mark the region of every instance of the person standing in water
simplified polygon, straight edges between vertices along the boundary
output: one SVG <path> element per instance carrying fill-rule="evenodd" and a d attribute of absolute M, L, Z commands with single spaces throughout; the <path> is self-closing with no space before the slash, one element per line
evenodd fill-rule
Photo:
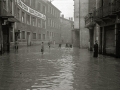
<path fill-rule="evenodd" d="M 44 54 L 44 42 L 42 42 L 41 47 L 41 53 Z"/>
<path fill-rule="evenodd" d="M 98 45 L 97 41 L 95 41 L 94 48 L 94 52 L 93 57 L 98 57 Z"/>

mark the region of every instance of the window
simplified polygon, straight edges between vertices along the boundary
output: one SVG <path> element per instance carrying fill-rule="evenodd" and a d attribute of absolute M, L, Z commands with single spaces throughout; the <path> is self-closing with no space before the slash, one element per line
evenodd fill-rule
<path fill-rule="evenodd" d="M 22 12 L 22 22 L 25 23 L 25 14 L 26 13 Z"/>
<path fill-rule="evenodd" d="M 39 34 L 39 39 L 41 39 L 41 34 Z"/>
<path fill-rule="evenodd" d="M 27 15 L 27 24 L 30 25 L 30 15 Z"/>
<path fill-rule="evenodd" d="M 45 30 L 46 26 L 46 21 L 42 21 L 42 28 L 44 28 Z"/>
<path fill-rule="evenodd" d="M 33 33 L 33 39 L 36 39 L 36 33 Z"/>
<path fill-rule="evenodd" d="M 31 7 L 31 0 L 29 0 L 29 3 Z"/>
<path fill-rule="evenodd" d="M 46 8 L 47 7 L 43 6 L 43 13 L 46 13 Z"/>
<path fill-rule="evenodd" d="M 17 12 L 18 10 L 17 15 L 17 17 L 20 21 L 20 10 L 21 9 L 17 8 Z"/>
<path fill-rule="evenodd" d="M 6 2 L 7 4 L 6 0 L 4 0 L 3 3 L 3 8 L 6 9 L 7 9 L 7 5 Z"/>
<path fill-rule="evenodd" d="M 18 35 L 18 39 L 20 39 L 20 33 Z M 19 29 L 18 32 L 20 32 L 20 31 Z"/>
<path fill-rule="evenodd" d="M 38 27 L 41 27 L 41 23 L 43 23 L 41 21 L 43 20 L 39 19 L 38 20 Z"/>
<path fill-rule="evenodd" d="M 32 19 L 32 25 L 35 26 L 36 26 L 36 18 L 34 16 Z"/>
<path fill-rule="evenodd" d="M 21 32 L 22 38 L 23 39 L 25 39 L 25 31 L 23 31 Z"/>
<path fill-rule="evenodd" d="M 38 3 L 37 7 L 38 11 L 41 11 L 41 3 Z"/>
<path fill-rule="evenodd" d="M 50 18 L 50 25 L 52 28 L 52 20 Z"/>
<path fill-rule="evenodd" d="M 48 26 L 50 26 L 50 19 L 48 19 Z"/>
<path fill-rule="evenodd" d="M 43 40 L 45 40 L 45 34 L 43 34 Z"/>
<path fill-rule="evenodd" d="M 50 6 L 50 12 L 52 15 L 52 8 Z"/>
<path fill-rule="evenodd" d="M 47 36 L 49 40 L 49 31 L 47 31 Z"/>
<path fill-rule="evenodd" d="M 8 6 L 10 7 L 8 8 L 10 13 L 12 14 L 12 0 L 9 0 Z M 5 0 L 5 1 L 6 1 L 7 0 Z"/>

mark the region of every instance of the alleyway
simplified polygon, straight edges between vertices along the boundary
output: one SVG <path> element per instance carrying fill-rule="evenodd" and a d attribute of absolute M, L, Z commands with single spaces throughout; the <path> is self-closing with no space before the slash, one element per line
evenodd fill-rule
<path fill-rule="evenodd" d="M 63 47 L 61 49 L 57 47 L 49 49 L 46 46 L 44 55 L 41 55 L 40 50 L 40 46 L 32 46 L 30 47 L 26 47 L 20 48 L 18 52 L 13 51 L 9 54 L 5 54 L 2 56 L 0 56 L 0 90 L 120 90 L 120 59 L 116 59 L 112 57 L 99 55 L 99 58 L 94 58 L 92 57 L 92 53 L 87 50 L 83 49 L 79 50 L 78 48 L 67 49 Z"/>

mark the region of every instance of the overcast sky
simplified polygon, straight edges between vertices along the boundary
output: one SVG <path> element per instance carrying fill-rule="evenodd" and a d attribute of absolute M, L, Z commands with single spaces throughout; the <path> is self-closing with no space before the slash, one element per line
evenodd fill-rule
<path fill-rule="evenodd" d="M 74 1 L 72 0 L 54 0 L 52 1 L 53 5 L 55 5 L 62 13 L 62 15 L 63 13 L 65 18 L 73 17 L 74 9 L 73 4 L 74 6 Z"/>

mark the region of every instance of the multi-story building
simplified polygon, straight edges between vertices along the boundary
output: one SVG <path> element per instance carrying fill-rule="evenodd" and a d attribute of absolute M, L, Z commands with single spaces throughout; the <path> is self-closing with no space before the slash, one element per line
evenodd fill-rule
<path fill-rule="evenodd" d="M 68 43 L 72 44 L 72 37 L 73 23 L 73 19 L 71 18 L 67 19 L 63 17 L 65 16 L 63 14 L 61 17 L 61 43 L 66 44 L 64 43 Z"/>
<path fill-rule="evenodd" d="M 98 33 L 99 39 L 98 37 L 99 45 L 99 53 L 106 55 L 112 55 L 118 57 L 120 57 L 120 35 L 119 30 L 120 22 L 119 18 L 120 16 L 119 12 L 120 14 L 120 1 L 118 0 L 96 0 L 96 9 L 94 11 L 93 18 L 96 24 L 97 23 L 99 25 L 98 29 L 95 30 L 99 30 L 95 32 Z"/>
<path fill-rule="evenodd" d="M 19 22 L 19 21 L 16 17 L 15 12 L 16 4 L 15 6 L 16 2 L 17 1 L 11 0 L 0 0 L 0 53 L 2 53 L 6 51 L 9 52 L 10 50 L 10 41 L 12 41 L 10 37 L 13 35 L 14 37 L 14 33 L 11 34 L 12 31 L 14 31 L 14 24 L 15 22 Z"/>
<path fill-rule="evenodd" d="M 54 6 L 51 2 L 48 2 L 47 5 L 47 16 L 46 14 L 47 18 L 47 27 L 46 32 L 47 38 L 46 36 L 47 40 L 48 41 L 56 43 L 60 43 L 61 37 L 61 29 L 60 25 L 61 25 L 60 19 L 60 15 L 61 11 Z"/>
<path fill-rule="evenodd" d="M 84 18 L 85 16 L 88 12 L 88 0 L 74 0 L 74 23 L 73 38 L 73 46 L 77 46 L 83 48 L 87 48 L 88 47 L 89 37 L 89 33 L 87 28 L 85 28 L 85 23 Z"/>
<path fill-rule="evenodd" d="M 17 40 L 19 43 L 19 45 L 29 45 L 38 44 L 43 41 L 45 42 L 49 41 L 53 41 L 58 42 L 60 41 L 60 10 L 57 9 L 53 4 L 46 0 L 1 0 L 0 3 L 0 40 L 0 45 L 4 52 L 5 50 L 10 51 L 10 46 L 14 46 L 14 44 Z"/>
<path fill-rule="evenodd" d="M 88 28 L 89 32 L 89 50 L 92 51 L 93 49 L 93 47 L 95 40 L 98 40 L 98 36 L 96 32 L 97 30 L 96 31 L 97 27 L 96 29 L 97 26 L 95 22 L 93 17 L 95 13 L 94 12 L 95 8 L 96 10 L 96 0 L 89 0 L 88 7 L 88 13 L 85 17 L 85 27 Z"/>

